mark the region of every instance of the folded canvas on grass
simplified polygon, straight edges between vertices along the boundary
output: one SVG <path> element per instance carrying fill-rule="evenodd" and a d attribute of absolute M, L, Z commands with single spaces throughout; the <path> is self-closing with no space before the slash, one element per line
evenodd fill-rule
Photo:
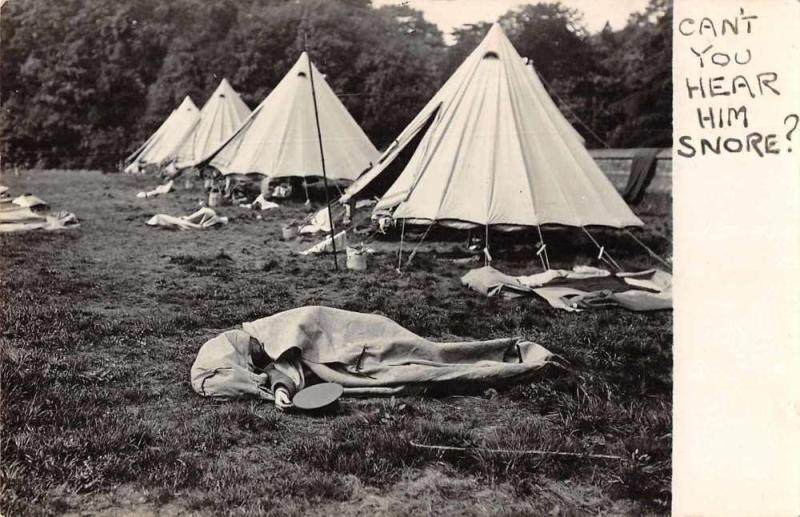
<path fill-rule="evenodd" d="M 158 214 L 150 218 L 146 223 L 151 226 L 157 226 L 183 230 L 190 229 L 204 229 L 219 225 L 227 224 L 228 218 L 217 215 L 212 208 L 204 207 L 189 215 L 177 217 L 166 214 Z"/>
<path fill-rule="evenodd" d="M 20 207 L 16 209 L 0 210 L 0 233 L 22 232 L 26 231 L 39 230 L 52 231 L 56 230 L 76 228 L 80 226 L 77 217 L 72 213 L 63 211 L 50 214 L 43 214 L 35 212 L 27 207 Z"/>
<path fill-rule="evenodd" d="M 552 307 L 572 312 L 576 312 L 585 309 L 619 307 L 634 311 L 666 310 L 672 308 L 672 275 L 660 270 L 652 269 L 639 272 L 619 273 L 613 274 L 606 270 L 585 266 L 576 266 L 571 270 L 549 270 L 539 274 L 524 276 L 510 276 L 488 266 L 477 269 L 471 270 L 461 278 L 462 284 L 487 296 L 502 296 L 510 298 L 535 294 L 547 301 Z"/>

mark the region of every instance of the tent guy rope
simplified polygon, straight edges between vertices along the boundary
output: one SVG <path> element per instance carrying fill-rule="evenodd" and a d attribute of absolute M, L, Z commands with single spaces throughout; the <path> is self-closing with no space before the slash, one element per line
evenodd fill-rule
<path fill-rule="evenodd" d="M 624 229 L 624 232 L 628 235 L 641 246 L 654 258 L 671 271 L 673 266 L 664 259 L 657 254 L 649 247 L 645 243 L 640 240 L 628 229 Z"/>
<path fill-rule="evenodd" d="M 581 228 L 584 232 L 597 247 L 600 252 L 598 256 L 598 259 L 602 260 L 617 269 L 617 271 L 624 271 L 621 267 L 605 249 L 606 248 L 598 243 L 598 242 L 590 233 L 586 228 L 582 226 Z"/>
<path fill-rule="evenodd" d="M 550 271 L 550 263 L 546 248 L 546 244 L 544 240 L 540 225 L 536 226 L 541 246 L 537 252 L 537 254 L 542 262 L 543 267 L 545 271 Z"/>
<path fill-rule="evenodd" d="M 568 105 L 555 91 L 549 83 L 544 79 L 542 75 L 537 72 L 535 72 L 537 76 L 547 88 L 552 96 L 556 98 L 559 102 L 561 107 L 570 113 L 579 124 L 583 127 L 599 142 L 606 148 L 610 150 L 611 146 L 588 126 Z"/>
<path fill-rule="evenodd" d="M 398 265 L 396 269 L 398 273 L 401 273 L 402 255 L 402 251 L 404 239 L 405 227 L 405 218 L 402 221 L 401 229 L 400 244 L 398 252 Z"/>
<path fill-rule="evenodd" d="M 406 266 L 410 266 L 410 265 L 418 250 L 421 245 L 428 234 L 434 223 L 432 222 L 428 226 L 423 235 L 414 248 L 411 253 L 406 263 Z"/>

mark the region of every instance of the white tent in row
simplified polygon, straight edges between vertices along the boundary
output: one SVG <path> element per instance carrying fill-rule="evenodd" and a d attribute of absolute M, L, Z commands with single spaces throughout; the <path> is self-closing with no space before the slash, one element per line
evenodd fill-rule
<path fill-rule="evenodd" d="M 175 167 L 180 169 L 194 166 L 209 156 L 237 130 L 251 113 L 250 109 L 241 99 L 239 95 L 231 86 L 227 80 L 223 78 L 219 85 L 201 110 L 198 118 L 193 126 L 175 152 Z"/>
<path fill-rule="evenodd" d="M 289 177 L 323 177 L 319 145 L 320 137 L 317 128 L 309 72 L 313 74 L 319 120 L 319 127 L 323 144 L 327 178 L 334 180 L 354 180 L 375 161 L 379 153 L 304 52 L 282 80 L 253 112 L 234 135 L 200 165 L 211 165 L 224 174 L 261 174 L 272 178 Z"/>
<path fill-rule="evenodd" d="M 176 108 L 153 134 L 135 151 L 124 161 L 128 164 L 124 172 L 133 173 L 139 172 L 145 166 L 159 166 L 174 159 L 178 148 L 195 125 L 199 117 L 199 111 L 190 97 L 186 96 L 180 105 Z"/>
<path fill-rule="evenodd" d="M 420 223 L 438 223 L 464 227 L 491 226 L 503 229 L 554 224 L 580 227 L 599 225 L 619 228 L 642 225 L 585 149 L 579 136 L 555 106 L 532 67 L 526 66 L 498 24 L 494 24 L 485 38 L 373 166 L 345 191 L 342 201 L 380 197 L 376 210 L 392 209 L 394 219 Z"/>

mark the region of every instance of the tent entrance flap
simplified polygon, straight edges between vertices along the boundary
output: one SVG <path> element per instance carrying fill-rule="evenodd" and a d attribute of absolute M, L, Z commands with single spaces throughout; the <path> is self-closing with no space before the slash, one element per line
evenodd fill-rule
<path fill-rule="evenodd" d="M 344 194 L 342 201 L 346 202 L 351 199 L 368 199 L 376 197 L 382 197 L 397 180 L 417 150 L 420 144 L 438 115 L 441 104 L 431 111 L 426 119 L 402 141 L 395 140 L 373 168 L 366 171 Z"/>

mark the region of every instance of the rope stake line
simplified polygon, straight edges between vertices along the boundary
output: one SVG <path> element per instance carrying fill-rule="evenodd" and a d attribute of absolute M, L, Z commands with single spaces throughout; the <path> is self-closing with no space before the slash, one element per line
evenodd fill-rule
<path fill-rule="evenodd" d="M 539 252 L 537 255 L 539 257 L 543 270 L 546 272 L 548 269 L 544 259 Z"/>
<path fill-rule="evenodd" d="M 619 272 L 623 271 L 619 264 L 613 258 L 607 251 L 606 253 L 604 246 L 601 246 L 598 242 L 585 227 L 582 226 L 581 228 L 600 251 L 598 258 L 599 259 L 614 267 Z"/>
<path fill-rule="evenodd" d="M 414 447 L 432 450 L 462 452 L 485 452 L 507 454 L 538 455 L 541 456 L 559 456 L 621 461 L 622 457 L 615 455 L 610 455 L 586 453 L 580 453 L 560 451 L 555 451 L 539 450 L 535 449 L 527 450 L 485 448 L 475 447 L 470 448 L 450 446 L 421 444 L 412 440 L 408 443 Z"/>
<path fill-rule="evenodd" d="M 398 264 L 396 269 L 398 273 L 401 273 L 402 255 L 402 251 L 404 238 L 405 226 L 405 219 L 402 219 L 400 244 L 398 254 Z"/>
<path fill-rule="evenodd" d="M 492 260 L 489 250 L 490 243 L 489 242 L 489 227 L 488 222 L 485 226 L 485 245 L 484 250 L 485 266 L 489 266 L 491 264 Z"/>
<path fill-rule="evenodd" d="M 546 244 L 543 237 L 543 233 L 541 229 L 541 224 L 536 226 L 538 234 L 541 247 L 541 253 L 543 253 L 543 257 L 542 261 L 545 271 L 549 271 L 551 268 L 548 253 L 547 255 Z"/>
<path fill-rule="evenodd" d="M 308 205 L 310 204 L 310 198 L 307 183 L 305 176 L 302 180 L 302 185 L 304 190 L 305 196 L 306 197 L 305 204 Z"/>
<path fill-rule="evenodd" d="M 672 265 L 670 264 L 664 259 L 657 254 L 649 247 L 645 243 L 640 240 L 628 229 L 624 229 L 624 232 L 632 238 L 636 242 L 646 250 L 651 256 L 657 260 L 671 271 L 672 271 Z"/>
<path fill-rule="evenodd" d="M 410 266 L 410 265 L 418 250 L 421 245 L 428 234 L 434 223 L 432 222 L 427 228 L 422 237 L 416 245 L 412 251 L 406 263 L 406 266 Z"/>
<path fill-rule="evenodd" d="M 544 79 L 542 75 L 536 72 L 537 77 L 545 84 L 550 94 L 558 100 L 562 108 L 566 109 L 582 127 L 583 127 L 599 142 L 603 144 L 605 148 L 610 149 L 610 145 L 589 127 L 567 104 L 555 91 L 548 82 Z"/>

